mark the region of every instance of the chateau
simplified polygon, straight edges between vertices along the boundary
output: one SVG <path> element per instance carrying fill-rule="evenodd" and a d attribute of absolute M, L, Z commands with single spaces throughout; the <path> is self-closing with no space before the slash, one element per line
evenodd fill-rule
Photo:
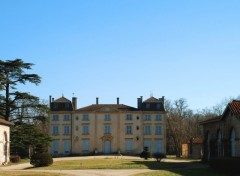
<path fill-rule="evenodd" d="M 151 97 L 144 101 L 142 97 L 137 99 L 137 108 L 122 104 L 119 103 L 119 98 L 117 98 L 116 104 L 99 104 L 99 99 L 96 97 L 96 103 L 82 108 L 77 109 L 77 98 L 73 97 L 71 101 L 63 97 L 55 100 L 50 95 L 50 108 L 51 110 L 49 114 L 50 119 L 49 128 L 49 133 L 52 137 L 53 141 L 49 151 L 54 156 L 80 155 L 103 154 L 119 153 L 133 155 L 141 153 L 146 145 L 151 153 L 160 152 L 166 153 L 166 125 L 164 103 L 164 97 L 158 99 Z"/>

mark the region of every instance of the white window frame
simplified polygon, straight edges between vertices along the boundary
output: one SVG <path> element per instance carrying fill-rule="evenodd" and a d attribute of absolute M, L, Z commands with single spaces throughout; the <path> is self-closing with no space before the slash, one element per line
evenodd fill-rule
<path fill-rule="evenodd" d="M 107 134 L 111 134 L 111 130 L 110 125 L 105 125 L 104 128 L 104 133 Z"/>
<path fill-rule="evenodd" d="M 83 114 L 83 116 L 82 120 L 85 121 L 89 121 L 89 115 L 87 114 Z"/>
<path fill-rule="evenodd" d="M 133 149 L 133 139 L 126 139 L 125 142 L 125 150 L 128 151 L 132 151 Z"/>
<path fill-rule="evenodd" d="M 82 142 L 82 151 L 89 151 L 90 149 L 90 144 L 88 139 L 83 139 Z"/>
<path fill-rule="evenodd" d="M 126 134 L 132 134 L 132 125 L 127 125 L 126 128 Z"/>
<path fill-rule="evenodd" d="M 89 134 L 89 125 L 83 125 L 82 128 L 82 134 L 84 135 Z"/>
<path fill-rule="evenodd" d="M 146 135 L 150 135 L 151 133 L 151 126 L 149 125 L 145 125 L 144 128 L 144 134 Z"/>
<path fill-rule="evenodd" d="M 162 115 L 161 114 L 157 114 L 156 117 L 156 121 L 162 121 Z"/>
<path fill-rule="evenodd" d="M 155 134 L 160 135 L 162 135 L 162 126 L 161 125 L 157 125 L 156 127 L 155 125 Z"/>

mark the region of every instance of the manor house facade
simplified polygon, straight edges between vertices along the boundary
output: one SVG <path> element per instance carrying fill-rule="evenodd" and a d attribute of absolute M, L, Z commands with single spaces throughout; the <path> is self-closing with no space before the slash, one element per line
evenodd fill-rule
<path fill-rule="evenodd" d="M 166 125 L 164 103 L 164 97 L 158 99 L 151 97 L 144 101 L 141 97 L 137 99 L 137 108 L 122 104 L 119 103 L 119 98 L 117 98 L 116 104 L 99 104 L 99 99 L 96 97 L 96 103 L 82 108 L 77 109 L 77 98 L 73 97 L 71 101 L 63 97 L 55 100 L 50 97 L 50 114 L 49 133 L 53 139 L 51 147 L 49 148 L 49 152 L 54 156 L 81 155 L 118 153 L 134 155 L 142 152 L 143 147 L 147 146 L 150 152 L 161 152 L 166 153 Z"/>

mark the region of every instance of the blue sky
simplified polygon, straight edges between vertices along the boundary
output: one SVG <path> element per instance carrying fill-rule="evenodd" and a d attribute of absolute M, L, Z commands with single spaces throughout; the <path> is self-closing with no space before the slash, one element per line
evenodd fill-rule
<path fill-rule="evenodd" d="M 220 102 L 223 98 L 231 96 L 235 97 L 240 95 L 239 67 L 240 63 L 240 10 L 240 1 L 236 0 L 200 0 L 196 1 L 184 0 L 93 0 L 84 1 L 80 0 L 20 0 L 0 0 L 0 59 L 5 60 L 19 58 L 35 64 L 32 71 L 42 76 L 42 83 L 37 87 L 29 84 L 20 88 L 24 91 L 30 92 L 46 100 L 50 94 L 56 98 L 61 97 L 62 92 L 66 98 L 71 98 L 73 92 L 78 98 L 78 107 L 84 106 L 95 103 L 95 98 L 99 97 L 99 103 L 116 103 L 116 97 L 120 97 L 120 103 L 136 106 L 138 97 L 143 96 L 145 100 L 151 93 L 156 97 L 164 96 L 168 99 L 173 100 L 183 97 L 187 99 L 190 108 L 199 109 L 212 106 Z"/>

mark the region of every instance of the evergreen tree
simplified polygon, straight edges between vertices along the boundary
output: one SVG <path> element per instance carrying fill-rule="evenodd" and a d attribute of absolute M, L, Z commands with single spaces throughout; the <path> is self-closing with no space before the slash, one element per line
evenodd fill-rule
<path fill-rule="evenodd" d="M 29 70 L 34 65 L 31 63 L 26 63 L 24 62 L 20 59 L 16 59 L 14 60 L 10 60 L 4 61 L 0 60 L 0 91 L 3 92 L 1 98 L 1 108 L 0 115 L 4 117 L 6 121 L 7 120 L 10 121 L 13 113 L 22 107 L 17 106 L 16 102 L 20 100 L 27 100 L 31 101 L 32 100 L 36 101 L 38 98 L 29 94 L 29 93 L 24 92 L 20 92 L 16 90 L 16 86 L 19 84 L 25 84 L 28 82 L 38 85 L 41 81 L 41 78 L 36 74 L 27 74 L 26 75 L 25 70 Z"/>
<path fill-rule="evenodd" d="M 51 139 L 47 132 L 48 113 L 49 109 L 47 105 L 43 103 L 40 103 L 39 98 L 30 94 L 26 92 L 21 92 L 17 90 L 17 86 L 20 84 L 24 85 L 28 82 L 37 85 L 41 82 L 41 78 L 36 74 L 29 74 L 25 73 L 26 70 L 30 70 L 34 64 L 30 63 L 26 63 L 20 59 L 13 60 L 9 60 L 5 61 L 0 60 L 0 117 L 2 117 L 6 120 L 14 122 L 14 125 L 11 129 L 11 151 L 12 153 L 21 155 L 22 158 L 28 156 L 29 149 L 35 149 L 37 145 L 47 148 L 51 140 Z"/>

